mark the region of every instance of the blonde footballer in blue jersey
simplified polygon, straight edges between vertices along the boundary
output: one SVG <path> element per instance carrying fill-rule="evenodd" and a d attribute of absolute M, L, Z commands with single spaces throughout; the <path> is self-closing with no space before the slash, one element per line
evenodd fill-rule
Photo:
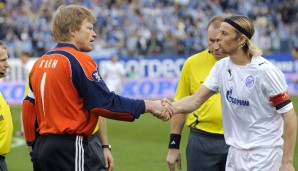
<path fill-rule="evenodd" d="M 202 107 L 191 113 L 190 112 L 186 118 L 186 115 L 174 115 L 171 124 L 171 132 L 169 146 L 169 150 L 167 158 L 168 166 L 171 171 L 175 171 L 175 163 L 177 163 L 179 169 L 181 169 L 181 157 L 179 147 L 182 129 L 184 124 L 190 128 L 190 133 L 186 152 L 187 162 L 187 171 L 203 171 L 208 170 L 217 171 L 221 171 L 225 170 L 225 165 L 228 151 L 228 147 L 225 142 L 223 134 L 221 105 L 220 100 L 220 95 L 216 94 L 203 104 Z M 219 33 L 219 28 L 221 23 L 224 19 L 224 16 L 214 16 L 209 22 L 207 29 L 209 49 L 189 57 L 184 64 L 176 92 L 175 101 L 187 96 L 194 94 L 203 84 L 210 71 L 216 62 L 226 56 L 219 51 L 219 49 L 214 48 L 216 38 Z"/>
<path fill-rule="evenodd" d="M 192 95 L 173 103 L 174 113 L 189 113 L 201 107 L 204 102 L 217 92 L 221 93 L 222 115 L 226 143 L 230 145 L 226 165 L 226 171 L 294 171 L 293 162 L 293 158 L 295 149 L 297 128 L 297 117 L 288 93 L 288 86 L 284 74 L 270 62 L 261 56 L 261 51 L 250 40 L 254 33 L 254 28 L 253 24 L 247 17 L 239 15 L 233 15 L 226 18 L 220 27 L 220 33 L 217 37 L 217 42 L 214 46 L 229 56 L 217 62 L 216 62 L 202 86 Z"/>
<path fill-rule="evenodd" d="M 1 92 L 0 93 L 0 170 L 3 171 L 8 171 L 7 166 L 5 162 L 5 158 L 7 154 L 9 154 L 11 146 L 13 130 L 13 125 L 11 113 L 9 106 L 5 100 Z M 0 79 L 6 77 L 8 67 L 9 67 L 8 61 L 7 48 L 5 44 L 1 41 L 0 42 Z"/>

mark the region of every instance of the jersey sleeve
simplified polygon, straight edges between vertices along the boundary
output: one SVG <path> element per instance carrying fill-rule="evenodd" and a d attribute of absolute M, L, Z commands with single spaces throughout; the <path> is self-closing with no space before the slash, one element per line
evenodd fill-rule
<path fill-rule="evenodd" d="M 290 100 L 288 93 L 288 86 L 284 75 L 280 70 L 275 67 L 272 66 L 267 68 L 263 70 L 263 79 L 264 79 L 263 83 L 265 92 L 268 97 L 268 98 L 273 104 L 275 106 L 278 113 L 284 113 L 292 109 L 293 108 L 293 104 Z"/>
<path fill-rule="evenodd" d="M 203 84 L 204 86 L 213 91 L 218 92 L 219 92 L 219 83 L 218 78 L 219 80 L 218 74 L 219 62 L 216 62 L 214 66 L 212 68 L 204 83 Z"/>
<path fill-rule="evenodd" d="M 118 95 L 113 92 L 110 92 L 105 83 L 102 79 L 98 71 L 97 67 L 92 58 L 88 56 L 84 56 L 85 59 L 81 60 L 76 59 L 75 57 L 68 54 L 63 54 L 69 57 L 67 58 L 70 60 L 72 73 L 72 81 L 81 96 L 83 97 L 86 108 L 92 113 L 108 118 L 112 119 L 128 121 L 132 121 L 136 118 L 139 118 L 140 114 L 145 113 L 145 105 L 144 100 L 140 100 L 132 99 L 124 97 Z"/>
<path fill-rule="evenodd" d="M 22 107 L 22 122 L 23 120 L 25 138 L 28 146 L 33 146 L 36 138 L 37 136 L 37 118 L 35 106 L 35 100 L 34 95 L 32 91 L 29 87 L 30 87 L 28 82 L 27 84 L 26 89 L 25 99 L 23 100 Z"/>

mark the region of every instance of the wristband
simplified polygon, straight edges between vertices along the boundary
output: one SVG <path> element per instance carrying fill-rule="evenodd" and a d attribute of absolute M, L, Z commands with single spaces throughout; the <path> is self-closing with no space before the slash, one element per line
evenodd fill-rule
<path fill-rule="evenodd" d="M 179 149 L 180 148 L 180 144 L 181 136 L 180 134 L 170 134 L 170 140 L 168 148 L 171 149 Z"/>
<path fill-rule="evenodd" d="M 106 144 L 101 146 L 103 147 L 101 148 L 108 148 L 111 152 L 111 145 L 110 144 Z"/>

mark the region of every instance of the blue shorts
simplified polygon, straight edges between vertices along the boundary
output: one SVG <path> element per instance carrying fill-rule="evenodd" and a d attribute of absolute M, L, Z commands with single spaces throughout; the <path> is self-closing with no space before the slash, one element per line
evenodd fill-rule
<path fill-rule="evenodd" d="M 193 128 L 191 128 L 190 131 L 186 153 L 187 161 L 187 170 L 190 171 L 224 171 L 225 169 L 226 161 L 229 147 L 225 142 L 224 136 L 220 134 L 214 134 L 203 131 Z"/>

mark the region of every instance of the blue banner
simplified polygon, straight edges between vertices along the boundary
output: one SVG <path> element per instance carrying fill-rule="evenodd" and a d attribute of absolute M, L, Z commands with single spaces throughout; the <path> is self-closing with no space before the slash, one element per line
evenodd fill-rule
<path fill-rule="evenodd" d="M 286 73 L 297 73 L 298 71 L 298 62 L 294 60 L 292 56 L 288 53 L 273 53 L 275 54 L 265 55 L 263 56 L 271 62 L 283 72 Z"/>
<path fill-rule="evenodd" d="M 21 104 L 23 99 L 24 99 L 25 86 L 25 82 L 19 81 L 21 82 L 1 82 L 0 86 L 0 90 L 4 97 L 6 101 L 10 104 Z"/>
<path fill-rule="evenodd" d="M 119 94 L 131 98 L 150 99 L 159 99 L 164 97 L 172 99 L 174 97 L 181 70 L 186 59 L 186 57 L 153 57 L 149 58 L 143 58 L 139 59 L 133 58 L 119 58 L 124 64 L 127 78 L 123 82 L 123 91 Z M 298 95 L 298 75 L 296 71 L 298 71 L 298 63 L 294 61 L 290 54 L 275 54 L 271 55 L 263 55 L 276 66 L 284 72 L 289 86 L 289 95 Z M 7 101 L 11 104 L 21 104 L 23 98 L 25 87 L 25 81 L 11 81 L 7 82 L 3 81 L 0 84 L 0 90 Z M 106 64 L 104 63 L 109 59 L 95 59 L 95 61 L 98 65 L 99 69 Z"/>
<path fill-rule="evenodd" d="M 178 81 L 177 77 L 173 79 L 169 78 L 147 79 L 143 78 L 144 79 L 127 79 L 123 81 L 124 88 L 121 94 L 123 96 L 132 98 L 149 99 L 160 99 L 164 97 L 172 99 L 174 97 Z"/>
<path fill-rule="evenodd" d="M 130 78 L 123 80 L 123 88 L 120 94 L 120 95 L 131 98 L 138 99 L 160 99 L 165 97 L 171 99 L 174 97 L 177 84 L 178 80 L 177 78 L 164 78 L 150 79 L 146 78 L 138 79 L 128 79 Z M 11 104 L 17 105 L 21 104 L 24 97 L 25 86 L 25 82 L 1 82 L 0 86 L 0 90 L 8 103 Z"/>
<path fill-rule="evenodd" d="M 181 71 L 184 63 L 186 59 L 185 57 L 164 57 L 160 58 L 156 57 L 148 57 L 144 58 L 120 58 L 119 61 L 121 61 L 124 65 L 126 73 L 126 76 L 132 78 L 163 78 L 161 77 L 170 78 L 175 78 L 179 77 Z M 94 59 L 98 66 L 99 70 L 101 70 L 105 64 L 108 60 L 109 59 Z"/>

